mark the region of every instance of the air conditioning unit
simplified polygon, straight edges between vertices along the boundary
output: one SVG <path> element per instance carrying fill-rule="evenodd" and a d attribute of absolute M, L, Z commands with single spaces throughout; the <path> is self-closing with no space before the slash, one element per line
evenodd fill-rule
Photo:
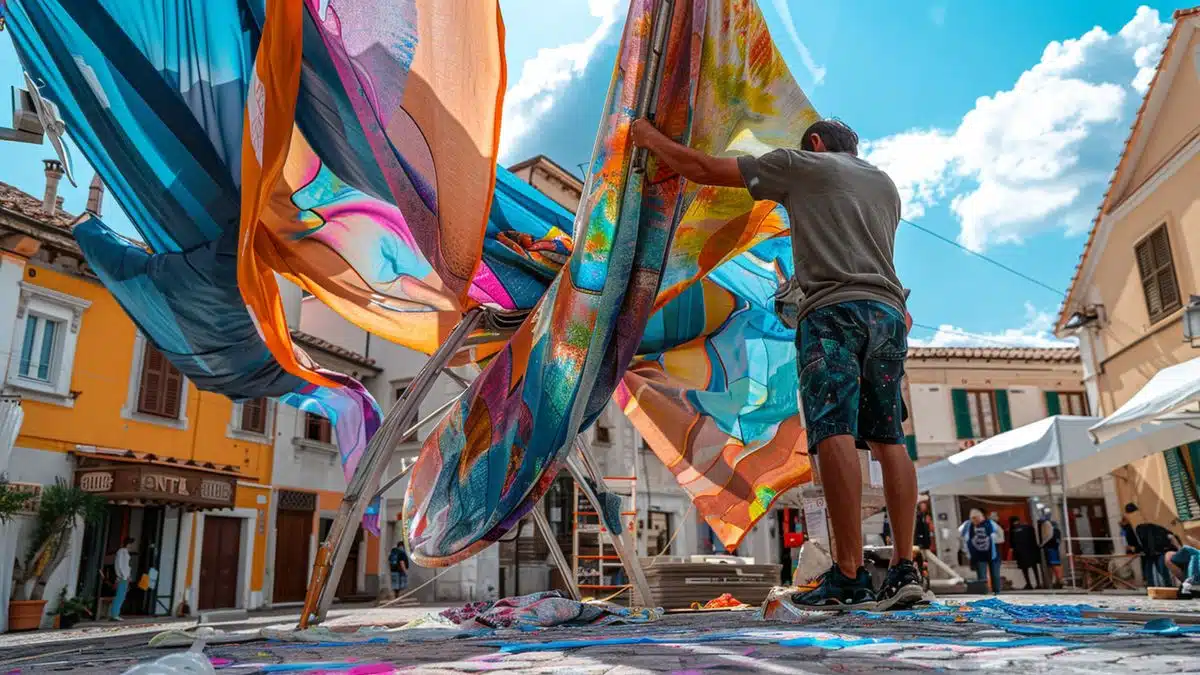
<path fill-rule="evenodd" d="M 73 166 L 69 152 L 65 144 L 65 125 L 60 116 L 57 106 L 52 102 L 42 97 L 38 88 L 29 75 L 25 74 L 26 89 L 12 88 L 12 110 L 13 126 L 9 128 L 0 128 L 0 140 L 39 144 L 47 137 L 54 148 L 57 157 L 64 167 L 65 176 L 72 185 L 76 185 L 73 174 Z"/>

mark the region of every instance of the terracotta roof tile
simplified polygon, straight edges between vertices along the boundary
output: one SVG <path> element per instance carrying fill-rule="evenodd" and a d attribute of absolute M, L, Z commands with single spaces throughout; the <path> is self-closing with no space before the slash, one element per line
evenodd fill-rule
<path fill-rule="evenodd" d="M 356 364 L 379 371 L 376 360 L 339 346 L 317 337 L 298 330 L 293 330 L 290 335 L 297 343 L 322 350 Z"/>
<path fill-rule="evenodd" d="M 1083 264 L 1091 250 L 1102 218 L 1110 200 L 1114 196 L 1112 192 L 1141 123 L 1149 101 L 1167 60 L 1167 56 L 1174 43 L 1182 19 L 1200 14 L 1200 5 L 1192 8 L 1178 10 L 1173 13 L 1174 25 L 1161 53 L 1155 72 L 1138 109 L 1128 135 L 1119 155 L 1118 160 L 1092 224 L 1083 250 L 1068 286 L 1068 293 L 1060 308 L 1057 326 L 1062 327 L 1067 321 L 1076 285 L 1082 273 Z"/>
<path fill-rule="evenodd" d="M 0 182 L 0 208 L 38 222 L 66 229 L 75 220 L 75 215 L 71 214 L 58 207 L 53 215 L 45 213 L 42 207 L 42 200 L 13 186 L 6 183 Z"/>
<path fill-rule="evenodd" d="M 1080 363 L 1080 354 L 1078 348 L 1038 348 L 974 347 L 910 347 L 908 355 L 910 359 L 951 359 L 1012 360 L 1058 363 Z"/>

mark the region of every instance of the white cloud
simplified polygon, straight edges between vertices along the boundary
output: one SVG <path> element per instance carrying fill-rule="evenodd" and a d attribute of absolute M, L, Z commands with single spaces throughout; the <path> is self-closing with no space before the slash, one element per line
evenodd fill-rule
<path fill-rule="evenodd" d="M 823 81 L 827 70 L 817 63 L 805 44 L 800 38 L 791 15 L 787 0 L 772 0 L 772 5 L 780 17 L 788 35 L 799 54 L 802 63 L 814 81 L 814 85 L 820 85 Z"/>
<path fill-rule="evenodd" d="M 522 64 L 520 77 L 506 92 L 504 105 L 500 150 L 501 158 L 513 147 L 514 142 L 529 132 L 540 118 L 554 107 L 557 93 L 573 80 L 582 74 L 599 47 L 623 15 L 624 4 L 618 0 L 588 0 L 589 13 L 600 21 L 596 29 L 582 41 L 542 49 Z"/>
<path fill-rule="evenodd" d="M 1078 38 L 1048 43 L 1039 62 L 1021 75 L 1011 89 L 980 97 L 955 130 L 915 129 L 864 144 L 864 156 L 890 173 L 900 189 L 906 218 L 920 217 L 927 208 L 946 201 L 961 223 L 960 242 L 974 251 L 982 251 L 992 244 L 1017 243 L 1030 234 L 1057 228 L 1074 234 L 1085 230 L 1101 197 L 1133 115 L 1149 83 L 1171 26 L 1161 21 L 1157 11 L 1143 6 L 1116 35 L 1097 27 Z"/>
<path fill-rule="evenodd" d="M 968 332 L 948 324 L 941 325 L 931 337 L 910 337 L 909 341 L 912 346 L 923 347 L 1010 347 L 1033 348 L 1061 348 L 1077 346 L 1077 340 L 1060 340 L 1054 337 L 1053 332 L 1056 317 L 1050 312 L 1037 309 L 1033 304 L 1027 302 L 1025 306 L 1026 322 L 1023 326 L 996 333 L 981 334 Z"/>

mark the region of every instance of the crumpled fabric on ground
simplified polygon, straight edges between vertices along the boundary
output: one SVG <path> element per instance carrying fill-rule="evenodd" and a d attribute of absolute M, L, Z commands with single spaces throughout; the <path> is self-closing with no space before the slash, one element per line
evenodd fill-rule
<path fill-rule="evenodd" d="M 613 604 L 596 602 L 584 603 L 567 598 L 557 591 L 548 591 L 492 601 L 481 601 L 442 611 L 439 615 L 460 626 L 477 626 L 496 629 L 533 629 L 559 626 L 602 625 L 621 623 L 646 623 L 662 618 L 662 609 L 628 608 Z"/>

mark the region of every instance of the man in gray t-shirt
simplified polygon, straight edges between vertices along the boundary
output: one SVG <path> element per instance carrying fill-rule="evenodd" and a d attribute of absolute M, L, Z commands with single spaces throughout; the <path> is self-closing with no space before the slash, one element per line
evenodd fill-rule
<path fill-rule="evenodd" d="M 845 124 L 832 120 L 817 121 L 802 135 L 800 150 L 780 149 L 759 157 L 717 158 L 674 142 L 645 120 L 636 120 L 631 129 L 632 138 L 689 181 L 701 184 L 746 188 L 755 199 L 781 203 L 789 213 L 795 261 L 795 281 L 800 291 L 797 337 L 800 390 L 811 453 L 817 457 L 835 538 L 834 565 L 816 589 L 795 594 L 792 602 L 806 609 L 876 608 L 880 610 L 912 606 L 924 598 L 921 578 L 912 561 L 917 491 L 915 469 L 904 444 L 902 386 L 907 348 L 906 292 L 897 278 L 893 260 L 895 235 L 901 213 L 898 191 L 888 175 L 857 156 L 858 136 Z M 884 470 L 885 496 L 894 527 L 895 543 L 888 577 L 877 594 L 863 565 L 860 464 L 855 439 L 865 441 Z"/>

